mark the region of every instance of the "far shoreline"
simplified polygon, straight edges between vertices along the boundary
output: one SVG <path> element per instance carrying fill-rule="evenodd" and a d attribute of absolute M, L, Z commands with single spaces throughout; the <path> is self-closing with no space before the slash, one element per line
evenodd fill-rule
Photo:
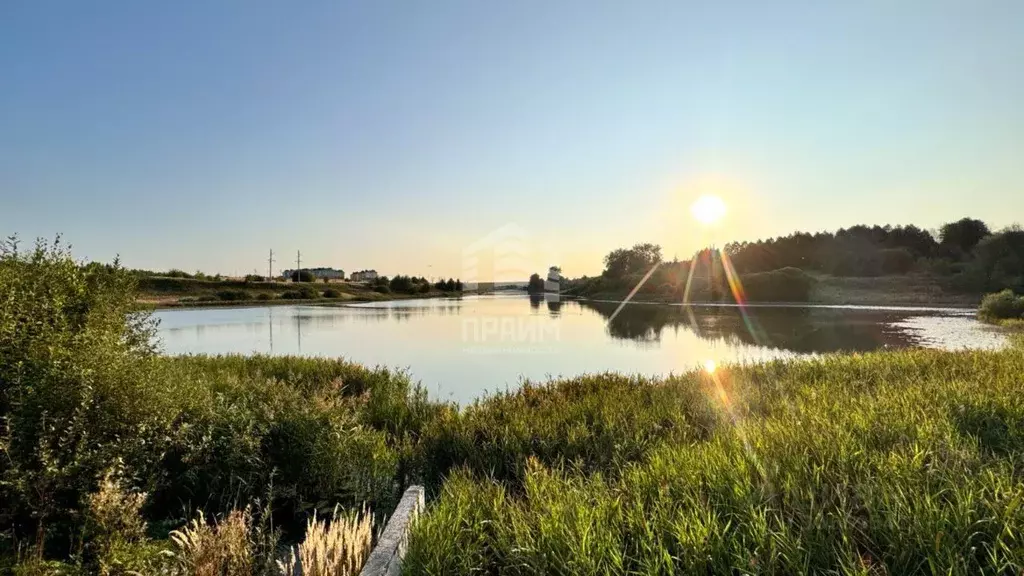
<path fill-rule="evenodd" d="M 728 302 L 700 301 L 683 302 L 634 298 L 627 301 L 613 296 L 601 297 L 587 297 L 563 294 L 558 297 L 565 301 L 578 301 L 611 304 L 683 306 L 706 308 L 802 308 L 825 309 L 954 312 L 973 314 L 977 312 L 977 306 L 968 302 L 944 302 L 940 304 L 920 304 L 881 302 L 863 302 L 847 303 L 814 301 L 808 302 L 749 302 L 742 305 Z M 355 297 L 351 298 L 285 299 L 230 301 L 151 303 L 141 303 L 140 308 L 151 311 L 164 310 L 193 310 L 231 308 L 257 308 L 275 306 L 302 305 L 342 308 L 366 308 L 362 304 L 386 303 L 396 301 L 429 300 L 467 296 L 487 296 L 499 294 L 507 295 L 511 292 L 464 292 L 460 294 L 450 293 L 438 293 L 407 295 L 381 294 L 380 298 Z M 524 291 L 520 294 L 526 298 L 530 295 Z"/>
<path fill-rule="evenodd" d="M 252 308 L 274 306 L 301 305 L 314 305 L 340 307 L 350 303 L 367 303 L 422 299 L 433 299 L 458 296 L 452 293 L 429 293 L 427 294 L 380 294 L 380 298 L 357 296 L 346 298 L 330 298 L 324 297 L 313 299 L 293 299 L 277 298 L 264 300 L 254 299 L 231 301 L 219 301 L 155 302 L 142 299 L 137 300 L 140 309 L 149 311 L 162 310 L 183 310 L 233 308 Z"/>

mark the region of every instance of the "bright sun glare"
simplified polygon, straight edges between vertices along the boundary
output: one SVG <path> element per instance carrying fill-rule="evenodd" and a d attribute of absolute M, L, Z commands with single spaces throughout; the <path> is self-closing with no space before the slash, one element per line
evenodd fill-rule
<path fill-rule="evenodd" d="M 704 361 L 704 370 L 710 374 L 714 373 L 717 367 L 716 362 L 713 360 L 709 359 Z"/>
<path fill-rule="evenodd" d="M 720 197 L 713 195 L 703 195 L 694 202 L 691 206 L 691 212 L 694 218 L 705 225 L 713 224 L 719 221 L 726 213 L 726 205 Z"/>

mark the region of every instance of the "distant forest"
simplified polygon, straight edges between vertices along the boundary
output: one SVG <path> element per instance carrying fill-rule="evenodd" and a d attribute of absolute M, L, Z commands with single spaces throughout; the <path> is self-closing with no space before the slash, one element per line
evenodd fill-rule
<path fill-rule="evenodd" d="M 1007 288 L 1024 289 L 1024 230 L 1017 226 L 993 233 L 985 223 L 975 219 L 965 218 L 940 227 L 938 238 L 916 226 L 873 226 L 859 225 L 829 233 L 795 233 L 788 236 L 753 242 L 736 242 L 727 244 L 724 249 L 738 272 L 762 272 L 788 267 L 840 276 L 873 276 L 903 274 L 915 271 L 925 272 L 950 278 L 950 288 L 970 292 L 992 291 Z"/>
<path fill-rule="evenodd" d="M 612 251 L 605 257 L 603 274 L 597 278 L 581 278 L 571 283 L 571 290 L 581 295 L 618 292 L 636 284 L 636 280 L 660 265 L 642 291 L 665 294 L 679 292 L 687 284 L 686 277 L 713 278 L 704 284 L 709 298 L 717 300 L 726 277 L 723 260 L 728 259 L 737 274 L 744 276 L 744 286 L 753 287 L 751 299 L 805 301 L 816 273 L 842 277 L 879 277 L 913 273 L 924 274 L 940 279 L 944 288 L 951 291 L 975 294 L 1010 289 L 1024 292 L 1024 230 L 1016 225 L 994 233 L 983 221 L 968 218 L 944 224 L 935 235 L 917 226 L 859 225 L 832 232 L 798 232 L 785 236 L 750 242 L 731 242 L 720 248 L 726 258 L 721 258 L 718 248 L 707 248 L 698 252 L 692 260 L 663 262 L 660 245 L 644 243 Z"/>

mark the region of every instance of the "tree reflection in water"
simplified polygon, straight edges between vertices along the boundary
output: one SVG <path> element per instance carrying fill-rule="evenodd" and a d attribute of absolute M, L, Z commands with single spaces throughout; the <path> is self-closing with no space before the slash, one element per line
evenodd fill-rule
<path fill-rule="evenodd" d="M 808 307 L 746 307 L 746 320 L 739 307 L 732 306 L 684 306 L 657 304 L 629 304 L 606 325 L 609 335 L 614 338 L 646 343 L 658 343 L 665 327 L 688 329 L 702 339 L 757 345 L 803 353 L 819 353 L 841 351 L 868 351 L 886 347 L 905 347 L 914 344 L 906 335 L 888 326 L 910 316 L 909 312 Z M 607 302 L 578 301 L 579 306 L 597 313 L 607 320 L 612 317 L 619 303 Z"/>

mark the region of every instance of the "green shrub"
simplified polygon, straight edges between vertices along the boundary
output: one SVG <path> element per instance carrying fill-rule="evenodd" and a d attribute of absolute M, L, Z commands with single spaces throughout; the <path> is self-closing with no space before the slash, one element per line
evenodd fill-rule
<path fill-rule="evenodd" d="M 395 504 L 410 467 L 404 444 L 419 434 L 439 408 L 426 400 L 425 393 L 403 374 L 329 359 L 258 356 L 193 356 L 163 359 L 164 369 L 179 382 L 192 383 L 180 418 L 183 432 L 163 456 L 163 478 L 154 490 L 147 510 L 156 517 L 171 517 L 181 510 L 182 502 L 201 507 L 211 514 L 223 513 L 243 502 L 264 498 L 272 485 L 276 523 L 292 536 L 298 535 L 309 512 L 325 503 L 358 506 L 364 502 L 388 510 Z"/>
<path fill-rule="evenodd" d="M 983 299 L 979 308 L 978 314 L 979 318 L 989 321 L 1019 319 L 1024 318 L 1024 296 L 1016 296 L 1012 290 L 1007 289 L 1000 292 L 986 295 Z"/>
<path fill-rule="evenodd" d="M 157 473 L 159 455 L 168 442 L 166 432 L 179 413 L 175 402 L 176 386 L 158 371 L 153 346 L 154 325 L 145 314 L 135 312 L 134 278 L 116 263 L 111 267 L 79 266 L 59 241 L 52 244 L 39 242 L 33 250 L 22 251 L 11 241 L 0 246 L 0 337 L 0 418 L 5 423 L 0 470 L 0 530 L 41 550 L 64 549 L 82 533 L 82 504 L 110 466 L 120 461 L 136 483 L 151 482 Z"/>
<path fill-rule="evenodd" d="M 274 299 L 274 295 L 270 293 L 265 292 L 261 292 L 256 294 L 256 299 L 261 301 L 265 301 Z"/>
<path fill-rule="evenodd" d="M 279 297 L 283 299 L 298 300 L 316 299 L 320 297 L 320 293 L 314 288 L 307 286 L 305 286 L 299 289 L 290 290 L 283 292 Z"/>
<path fill-rule="evenodd" d="M 273 508 L 279 516 L 279 524 L 291 534 L 300 533 L 306 515 L 325 503 L 353 506 L 366 502 L 386 507 L 394 505 L 398 488 L 398 453 L 389 447 L 385 433 L 360 427 L 359 401 L 340 396 L 329 387 L 312 394 L 286 383 L 257 377 L 233 379 L 222 373 L 208 391 L 197 390 L 194 404 L 183 417 L 188 426 L 180 441 L 167 451 L 163 460 L 165 476 L 151 497 L 150 512 L 165 516 L 172 515 L 185 501 L 204 508 L 211 514 L 228 510 L 239 503 L 262 498 L 273 485 Z"/>
<path fill-rule="evenodd" d="M 391 290 L 389 286 L 381 284 L 382 285 L 377 285 L 373 287 L 374 291 L 379 293 L 386 294 L 390 294 Z"/>
<path fill-rule="evenodd" d="M 289 278 L 294 282 L 304 282 L 308 283 L 317 281 L 315 277 L 310 271 L 306 270 L 300 270 L 296 271 L 293 271 Z"/>
<path fill-rule="evenodd" d="M 221 300 L 217 295 L 211 294 L 205 294 L 194 298 L 194 302 L 213 302 Z"/>
<path fill-rule="evenodd" d="M 241 290 L 221 290 L 216 293 L 217 298 L 222 301 L 241 301 L 250 300 L 251 296 L 248 292 Z"/>
<path fill-rule="evenodd" d="M 810 298 L 810 292 L 815 280 L 809 275 L 797 268 L 789 267 L 768 272 L 746 274 L 741 276 L 741 284 L 748 300 L 754 302 L 807 302 Z"/>
<path fill-rule="evenodd" d="M 197 294 L 213 292 L 220 290 L 246 290 L 254 288 L 252 282 L 237 280 L 214 280 L 204 276 L 203 279 L 154 276 L 137 277 L 137 290 L 142 293 L 167 294 Z"/>
<path fill-rule="evenodd" d="M 341 296 L 341 292 L 337 290 L 332 288 L 333 289 L 328 289 L 323 292 L 323 296 L 326 298 L 338 298 Z"/>

